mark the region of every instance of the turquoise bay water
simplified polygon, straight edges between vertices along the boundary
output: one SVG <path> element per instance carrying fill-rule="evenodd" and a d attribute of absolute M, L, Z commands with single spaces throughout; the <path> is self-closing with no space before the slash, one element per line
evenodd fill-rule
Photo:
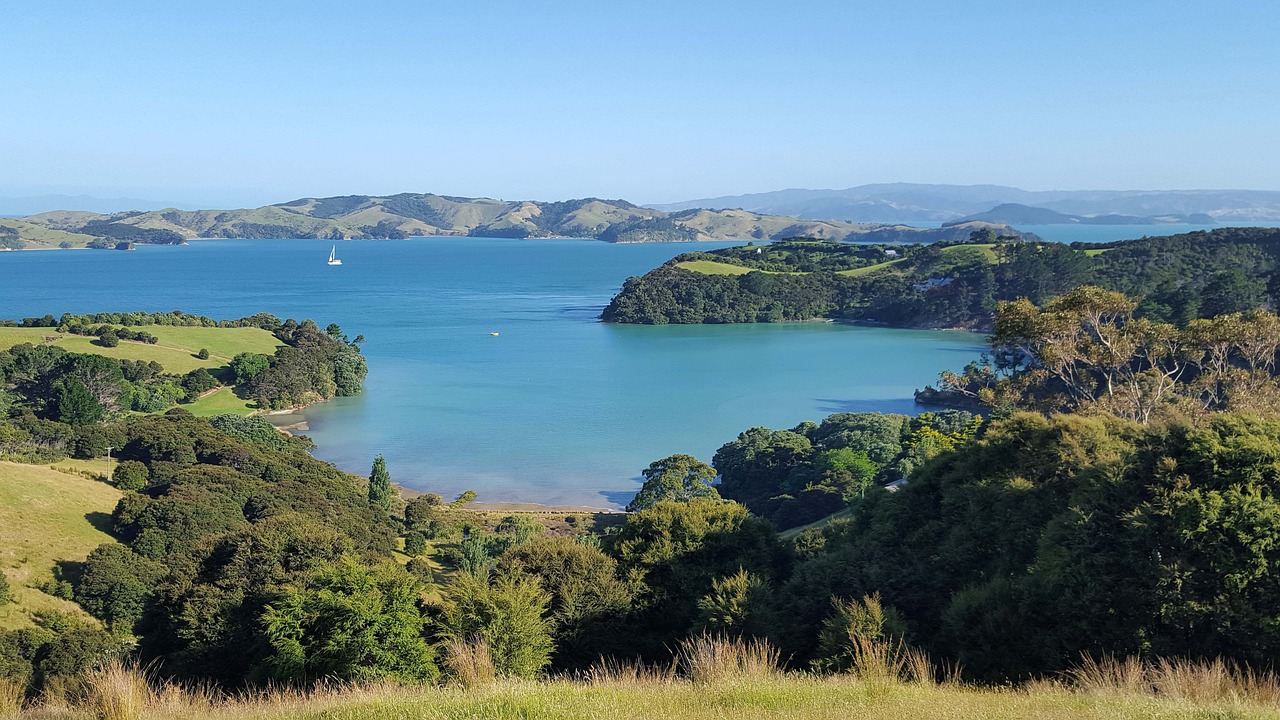
<path fill-rule="evenodd" d="M 141 246 L 136 252 L 58 251 L 0 253 L 0 317 L 121 310 L 183 311 L 227 319 L 260 312 L 339 323 L 349 335 L 365 334 L 370 372 L 363 395 L 316 406 L 303 413 L 320 457 L 348 471 L 367 474 L 374 454 L 384 453 L 395 482 L 449 496 L 474 488 L 483 500 L 617 506 L 629 500 L 639 486 L 639 472 L 653 460 L 682 451 L 709 461 L 716 448 L 751 426 L 788 427 L 835 412 L 857 410 L 916 412 L 911 392 L 979 355 L 981 338 L 972 334 L 863 328 L 826 323 L 714 326 L 612 326 L 597 322 L 598 313 L 624 281 L 686 250 L 727 246 L 735 243 L 612 245 L 594 241 L 433 238 L 337 243 L 341 268 L 325 265 L 331 242 L 308 240 L 203 241 L 184 247 Z"/>

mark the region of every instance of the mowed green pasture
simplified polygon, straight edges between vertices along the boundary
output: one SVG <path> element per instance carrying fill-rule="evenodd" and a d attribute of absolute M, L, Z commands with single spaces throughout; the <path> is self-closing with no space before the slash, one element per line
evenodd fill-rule
<path fill-rule="evenodd" d="M 250 415 L 257 407 L 253 401 L 243 399 L 237 396 L 232 388 L 224 386 L 190 404 L 180 405 L 197 417 L 210 417 L 215 415 L 226 414 Z"/>
<path fill-rule="evenodd" d="M 903 262 L 905 258 L 883 262 L 873 265 L 847 270 L 837 272 L 836 274 L 851 277 L 855 277 L 867 275 Z"/>
<path fill-rule="evenodd" d="M 742 275 L 753 271 L 755 269 L 724 262 L 703 260 L 695 260 L 677 263 L 676 267 L 708 275 Z M 977 253 L 988 262 L 994 264 L 999 260 L 994 248 L 994 244 L 965 244 L 945 247 L 942 251 L 944 255 L 956 255 L 962 253 Z M 862 267 L 835 272 L 835 274 L 851 277 L 863 276 L 886 269 L 903 262 L 907 258 L 900 258 Z M 772 274 L 805 274 L 798 272 L 790 272 L 760 271 Z"/>
<path fill-rule="evenodd" d="M 753 268 L 714 261 L 700 260 L 678 262 L 676 267 L 694 272 L 710 275 L 742 275 L 751 272 Z"/>
<path fill-rule="evenodd" d="M 8 629 L 32 625 L 32 612 L 43 610 L 58 610 L 88 617 L 76 604 L 43 593 L 37 586 L 51 580 L 54 566 L 60 560 L 79 561 L 100 544 L 112 542 L 113 538 L 104 531 L 121 493 L 112 486 L 77 473 L 60 472 L 49 467 L 0 461 L 0 568 L 7 577 L 16 603 L 0 606 L 0 628 Z M 98 463 L 100 473 L 105 473 L 105 463 Z"/>
<path fill-rule="evenodd" d="M 211 370 L 226 366 L 232 357 L 242 352 L 273 354 L 281 344 L 271 333 L 259 328 L 227 328 L 152 326 L 135 328 L 157 336 L 158 342 L 153 345 L 122 340 L 116 348 L 102 347 L 93 342 L 95 338 L 56 332 L 54 328 L 24 328 L 0 327 L 0 351 L 21 343 L 39 344 L 45 342 L 59 346 L 71 352 L 101 355 L 118 359 L 153 361 L 159 362 L 167 373 L 182 374 L 201 367 Z M 201 349 L 207 349 L 211 355 L 203 361 L 194 355 Z"/>

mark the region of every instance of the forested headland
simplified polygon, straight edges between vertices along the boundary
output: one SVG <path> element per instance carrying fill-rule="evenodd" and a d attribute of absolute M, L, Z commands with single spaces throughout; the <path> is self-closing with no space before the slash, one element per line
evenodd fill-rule
<path fill-rule="evenodd" d="M 1082 285 L 1094 285 L 1137 297 L 1139 317 L 1182 324 L 1197 318 L 1275 306 L 1280 279 L 1280 230 L 1269 228 L 1226 228 L 1217 230 L 1099 244 L 1058 244 L 999 237 L 994 231 L 975 231 L 966 242 L 925 245 L 850 245 L 802 240 L 679 255 L 643 276 L 629 278 L 601 315 L 606 322 L 654 324 L 686 323 L 775 322 L 822 319 L 883 324 L 895 327 L 990 329 L 998 302 L 1026 298 L 1038 304 Z"/>
<path fill-rule="evenodd" d="M 209 406 L 234 411 L 286 409 L 360 392 L 368 368 L 359 350 L 362 336 L 350 341 L 335 324 L 323 330 L 313 321 L 282 320 L 266 313 L 227 322 L 181 313 L 132 313 L 32 317 L 0 325 L 0 356 L 0 408 L 0 452 L 9 459 L 46 462 L 59 456 L 96 457 L 110 444 L 97 430 L 103 422 L 122 420 L 136 413 L 156 413 L 172 409 L 205 409 L 204 400 L 216 393 L 228 394 L 230 401 Z M 218 352 L 236 353 L 230 357 L 214 357 L 206 346 L 190 352 L 157 344 L 161 334 L 169 341 L 206 342 Z M 160 362 L 181 363 L 182 370 L 168 369 Z M 232 334 L 234 330 L 249 328 L 258 335 Z"/>

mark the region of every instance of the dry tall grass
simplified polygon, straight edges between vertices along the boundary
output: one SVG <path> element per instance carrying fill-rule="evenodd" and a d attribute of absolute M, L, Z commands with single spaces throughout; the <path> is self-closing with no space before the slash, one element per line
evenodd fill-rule
<path fill-rule="evenodd" d="M 1106 655 L 1100 659 L 1084 656 L 1078 667 L 1064 674 L 1070 685 L 1085 692 L 1104 694 L 1132 695 L 1151 695 L 1196 703 L 1252 703 L 1280 708 L 1280 677 L 1270 670 L 1257 670 L 1220 658 L 1209 660 L 1165 659 L 1147 662 L 1135 656 L 1119 659 Z"/>
<path fill-rule="evenodd" d="M 24 694 L 24 687 L 20 684 L 8 679 L 0 679 L 0 718 L 7 718 L 17 716 L 22 709 Z"/>
<path fill-rule="evenodd" d="M 798 720 L 894 720 L 919 717 L 956 720 L 984 717 L 1123 719 L 1229 717 L 1250 720 L 1276 717 L 1280 707 L 1280 683 L 1274 673 L 1246 670 L 1227 662 L 1088 660 L 1061 682 L 1043 681 L 1018 688 L 987 688 L 937 682 L 943 671 L 900 644 L 868 644 L 860 650 L 857 672 L 833 676 L 781 673 L 776 651 L 763 643 L 701 635 L 679 647 L 677 664 L 654 666 L 606 661 L 577 678 L 533 682 L 496 679 L 431 687 L 331 682 L 309 688 L 277 687 L 232 696 L 208 686 L 183 686 L 157 681 L 141 669 L 120 663 L 103 667 L 84 679 L 68 705 L 53 702 L 31 711 L 40 720 L 296 720 L 313 717 L 328 720 L 442 720 L 459 717 L 630 720 L 659 717 L 675 720 L 718 720 L 725 717 L 784 716 Z M 483 668 L 483 652 L 465 644 L 452 655 Z"/>
<path fill-rule="evenodd" d="M 864 681 L 884 684 L 902 682 L 921 685 L 958 685 L 961 681 L 961 668 L 959 664 L 946 662 L 936 666 L 927 652 L 907 645 L 899 639 L 883 639 L 851 635 L 852 651 L 850 674 Z"/>
<path fill-rule="evenodd" d="M 673 682 L 676 678 L 676 668 L 674 664 L 647 664 L 637 661 L 629 661 L 603 657 L 584 672 L 570 678 L 591 686 L 622 686 L 626 687 L 645 686 L 653 686 Z"/>
<path fill-rule="evenodd" d="M 448 677 L 464 687 L 473 687 L 494 682 L 496 678 L 496 672 L 488 645 L 483 641 L 468 642 L 458 637 L 445 642 L 445 663 Z"/>
<path fill-rule="evenodd" d="M 150 703 L 152 693 L 146 674 L 137 667 L 118 660 L 113 660 L 88 673 L 84 687 L 84 705 L 100 720 L 139 720 Z"/>
<path fill-rule="evenodd" d="M 688 638 L 681 642 L 676 651 L 675 666 L 681 674 L 698 684 L 720 682 L 731 679 L 759 679 L 779 674 L 779 653 L 765 641 L 756 639 L 745 640 L 706 633 Z"/>

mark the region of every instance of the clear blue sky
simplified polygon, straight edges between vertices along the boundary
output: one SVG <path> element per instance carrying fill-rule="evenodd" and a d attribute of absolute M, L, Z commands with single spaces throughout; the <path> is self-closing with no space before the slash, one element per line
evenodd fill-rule
<path fill-rule="evenodd" d="M 736 2 L 431 2 L 69 2 L 7 2 L 0 54 L 0 196 L 70 193 L 151 198 L 207 206 L 257 205 L 301 196 L 405 191 L 536 199 L 600 196 L 655 202 L 794 187 L 844 187 L 870 182 L 997 183 L 1033 189 L 1232 188 L 1280 189 L 1280 3 L 1258 1 L 958 2 L 947 0 Z"/>

